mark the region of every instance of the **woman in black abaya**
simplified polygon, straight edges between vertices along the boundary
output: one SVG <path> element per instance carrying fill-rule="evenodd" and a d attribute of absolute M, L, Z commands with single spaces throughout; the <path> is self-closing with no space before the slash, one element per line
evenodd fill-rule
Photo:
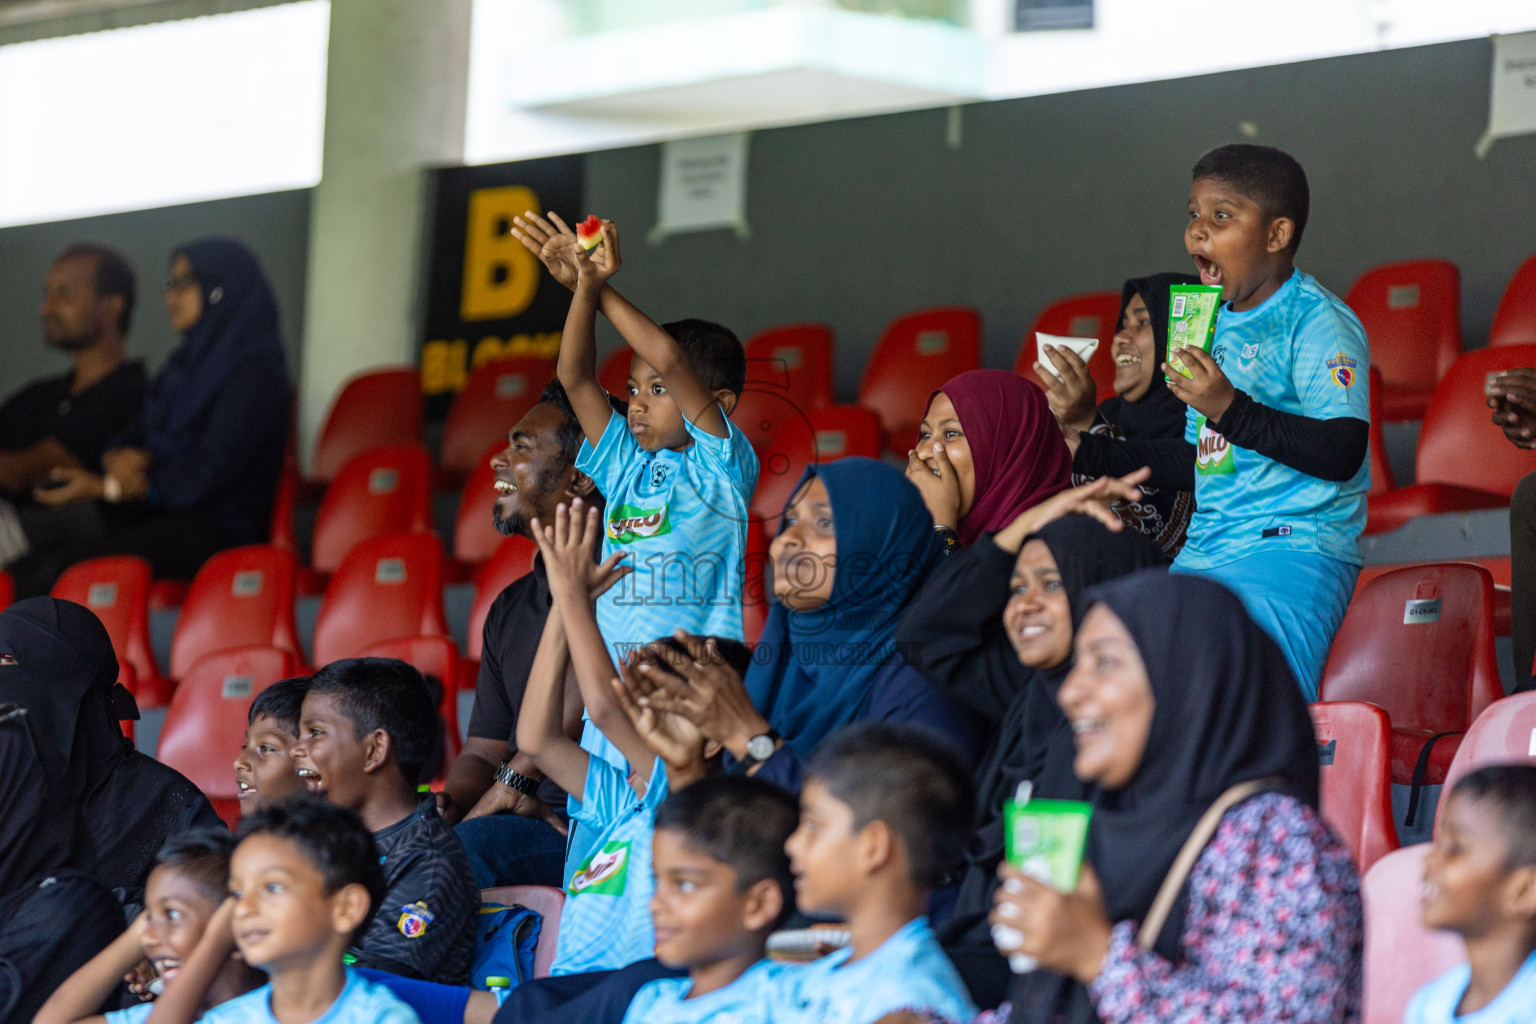
<path fill-rule="evenodd" d="M 1131 530 L 1113 531 L 1088 515 L 1069 515 L 1044 526 L 1023 541 L 1009 581 L 1007 602 L 998 616 L 1000 634 L 992 643 L 996 660 L 1009 656 L 1020 673 L 1013 698 L 989 719 L 1000 723 L 977 775 L 977 833 L 968 854 L 953 917 L 941 927 L 940 937 L 979 1005 L 995 1005 L 1008 981 L 1007 966 L 992 946 L 986 920 L 997 883 L 996 870 L 1004 851 L 1002 808 L 1023 780 L 1031 782 L 1036 796 L 1061 799 L 1082 799 L 1088 788 L 1072 774 L 1072 734 L 1056 702 L 1056 694 L 1072 667 L 1072 636 L 1081 617 L 1080 599 L 1090 586 L 1161 563 L 1161 555 L 1143 535 Z"/>

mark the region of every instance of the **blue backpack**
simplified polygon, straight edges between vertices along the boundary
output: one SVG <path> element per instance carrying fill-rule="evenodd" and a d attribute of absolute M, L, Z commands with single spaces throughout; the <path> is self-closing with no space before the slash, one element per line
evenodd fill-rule
<path fill-rule="evenodd" d="M 518 905 L 508 906 L 496 903 L 482 903 L 478 912 L 475 951 L 472 967 L 471 987 L 480 990 L 487 990 L 486 978 L 503 977 L 510 979 L 514 988 L 533 977 L 535 953 L 541 929 L 541 916 L 531 909 Z"/>

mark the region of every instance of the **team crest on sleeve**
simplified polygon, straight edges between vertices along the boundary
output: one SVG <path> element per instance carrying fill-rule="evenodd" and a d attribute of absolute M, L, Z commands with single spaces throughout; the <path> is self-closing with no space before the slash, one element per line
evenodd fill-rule
<path fill-rule="evenodd" d="M 419 938 L 424 934 L 434 918 L 427 905 L 423 900 L 402 906 L 397 927 L 401 934 L 410 939 Z"/>
<path fill-rule="evenodd" d="M 1357 378 L 1357 360 L 1343 353 L 1337 353 L 1325 362 L 1334 383 L 1342 388 L 1350 388 Z"/>

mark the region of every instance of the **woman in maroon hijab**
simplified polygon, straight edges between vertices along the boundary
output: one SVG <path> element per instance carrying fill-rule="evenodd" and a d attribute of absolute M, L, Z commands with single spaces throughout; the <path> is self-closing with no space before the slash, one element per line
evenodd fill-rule
<path fill-rule="evenodd" d="M 1071 457 L 1040 387 L 1009 371 L 986 369 L 962 373 L 931 394 L 916 446 L 909 454 L 907 477 L 918 487 L 948 550 L 970 543 L 982 535 L 1003 529 L 1027 509 L 1070 486 Z"/>

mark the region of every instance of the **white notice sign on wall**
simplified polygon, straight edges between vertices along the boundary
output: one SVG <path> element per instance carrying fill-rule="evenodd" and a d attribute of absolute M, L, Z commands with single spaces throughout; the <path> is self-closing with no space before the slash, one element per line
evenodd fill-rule
<path fill-rule="evenodd" d="M 745 213 L 746 172 L 749 136 L 746 132 L 727 135 L 665 143 L 662 147 L 658 221 L 648 237 L 656 245 L 669 234 L 730 227 L 740 237 L 748 237 L 748 228 Z"/>
<path fill-rule="evenodd" d="M 1485 157 L 1496 138 L 1536 132 L 1536 31 L 1512 35 L 1493 36 L 1494 53 L 1490 99 L 1490 114 L 1488 128 L 1476 144 L 1475 153 L 1480 158 Z"/>

